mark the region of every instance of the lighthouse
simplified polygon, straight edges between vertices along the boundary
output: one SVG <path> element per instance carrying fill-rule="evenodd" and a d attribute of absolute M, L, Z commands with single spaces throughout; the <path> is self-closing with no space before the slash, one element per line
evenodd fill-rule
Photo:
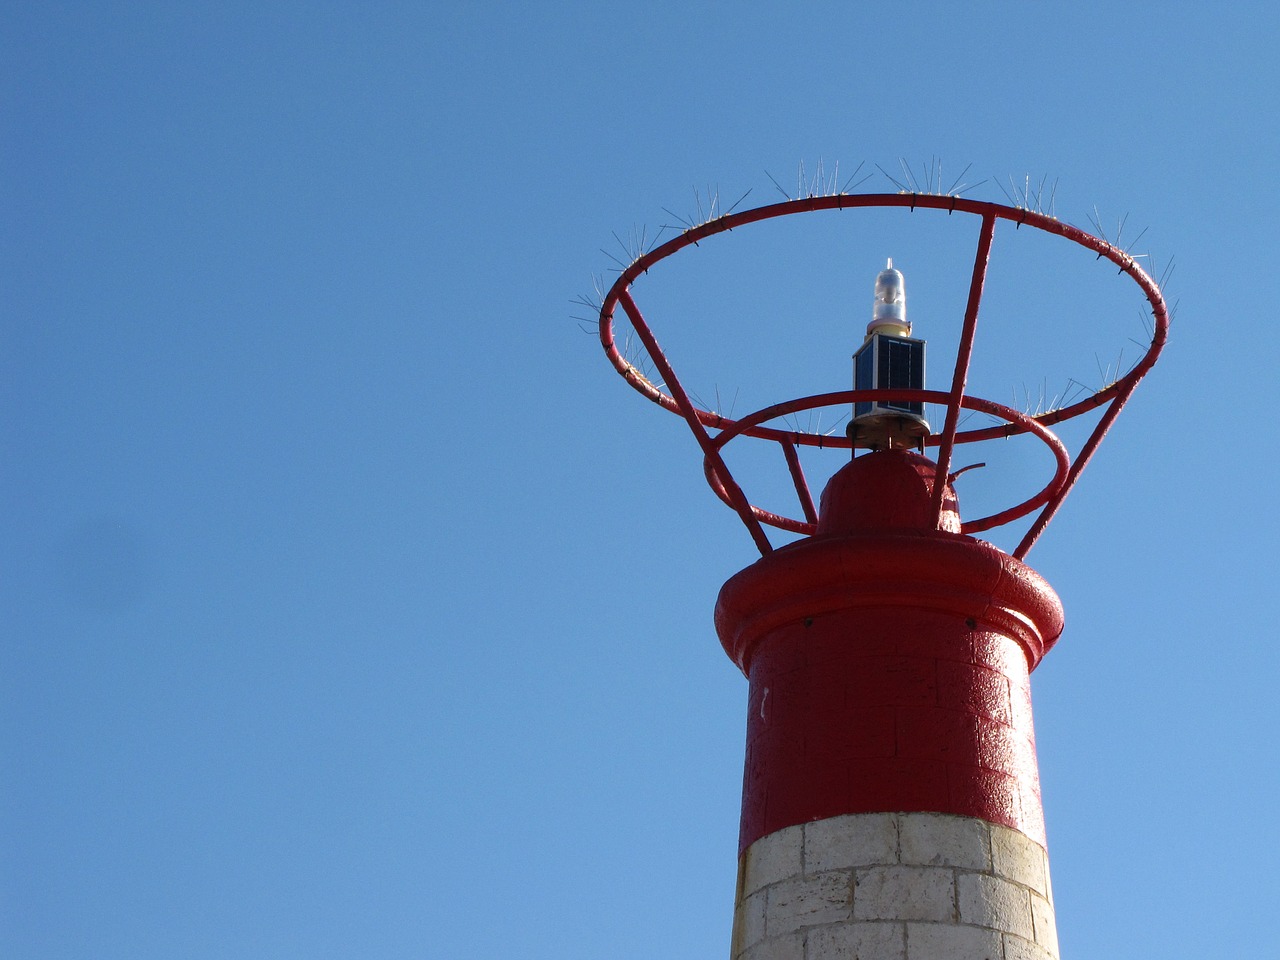
<path fill-rule="evenodd" d="M 1031 704 L 1030 676 L 1063 633 L 1063 606 L 1048 582 L 1024 562 L 1142 378 L 1152 368 L 1167 338 L 1168 313 L 1159 288 L 1126 251 L 1034 210 L 929 194 L 836 194 L 798 199 L 711 219 L 637 258 L 606 294 L 600 312 L 600 341 L 615 369 L 643 396 L 684 419 L 699 448 L 708 485 L 744 524 L 761 557 L 725 582 L 714 605 L 714 630 L 731 661 L 748 680 L 743 782 L 730 960 L 1056 960 L 1059 954 Z M 926 388 L 924 343 L 907 319 L 905 275 L 890 260 L 874 279 L 870 321 L 853 354 L 853 387 L 779 402 L 735 420 L 695 405 L 631 291 L 634 283 L 667 257 L 736 227 L 781 216 L 874 207 L 961 214 L 978 232 L 967 295 L 956 309 L 958 343 L 947 390 Z M 1151 309 L 1151 345 L 1128 373 L 1081 400 L 1033 415 L 969 394 L 968 379 L 993 241 L 1001 223 L 1039 230 L 1090 249 L 1140 286 Z M 989 516 L 969 517 L 956 493 L 952 464 L 957 448 L 1012 439 L 1040 441 L 1052 454 L 1054 469 L 1043 487 Z M 721 450 L 736 439 L 774 445 L 796 491 L 797 509 L 787 516 L 758 507 L 727 466 Z M 851 414 L 845 438 L 796 430 L 792 413 L 839 406 Z M 614 322 L 629 322 L 660 378 L 656 386 L 617 347 Z M 799 451 L 845 454 L 814 499 Z M 1087 414 L 1096 421 L 1072 455 L 1050 427 Z M 1026 528 L 1010 553 L 976 536 L 1021 520 Z M 961 410 L 980 410 L 999 424 L 961 431 Z M 787 532 L 793 539 L 776 546 L 764 527 Z M 935 423 L 925 417 L 926 403 L 943 410 Z"/>
<path fill-rule="evenodd" d="M 714 618 L 724 649 L 749 680 L 745 766 L 732 960 L 767 956 L 800 960 L 1058 957 L 1032 721 L 1029 675 L 1062 631 L 1063 615 L 1057 596 L 1033 570 L 990 545 L 962 534 L 956 493 L 929 458 L 907 449 L 929 432 L 919 407 L 890 398 L 856 404 L 849 435 L 866 437 L 873 451 L 855 457 L 827 482 L 813 536 L 771 553 L 724 584 Z M 906 338 L 904 276 L 890 264 L 877 278 L 873 321 L 854 362 L 856 388 L 923 390 L 923 342 Z M 940 523 L 929 512 L 934 490 L 943 488 Z M 885 360 L 891 350 L 904 354 L 900 363 Z"/>

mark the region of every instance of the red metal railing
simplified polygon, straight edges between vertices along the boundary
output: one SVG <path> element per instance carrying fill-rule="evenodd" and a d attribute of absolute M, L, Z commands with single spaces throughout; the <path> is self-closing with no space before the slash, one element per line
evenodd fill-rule
<path fill-rule="evenodd" d="M 987 530 L 1040 510 L 1013 553 L 1023 559 L 1063 502 L 1135 388 L 1156 361 L 1168 338 L 1169 314 L 1158 285 L 1127 252 L 1072 225 L 1031 210 L 951 196 L 903 193 L 899 194 L 841 194 L 799 199 L 729 214 L 691 228 L 631 262 L 606 294 L 600 311 L 599 334 L 605 352 L 619 373 L 642 395 L 684 418 L 703 452 L 707 479 L 717 496 L 736 511 L 763 555 L 773 550 L 762 524 L 810 536 L 816 529 L 817 514 L 796 448 L 806 446 L 853 449 L 850 439 L 766 426 L 768 421 L 800 411 L 863 400 L 940 403 L 947 408 L 943 431 L 926 442 L 938 448 L 938 476 L 948 477 L 955 445 L 1032 433 L 1050 447 L 1057 461 L 1054 476 L 1038 493 L 1009 508 L 961 526 L 965 533 Z M 868 207 L 893 207 L 967 213 L 980 217 L 980 231 L 950 391 L 841 391 L 783 402 L 736 420 L 696 406 L 690 398 L 629 291 L 633 282 L 657 263 L 706 238 L 750 223 L 806 212 Z M 1151 308 L 1154 323 L 1151 343 L 1134 367 L 1114 382 L 1068 406 L 1034 416 L 965 394 L 995 225 L 1000 219 L 1048 232 L 1085 247 L 1116 265 L 1142 288 Z M 729 441 L 741 435 L 779 443 L 799 499 L 804 520 L 777 515 L 753 505 L 731 475 L 720 452 Z M 655 385 L 619 351 L 614 334 L 614 314 L 620 305 L 645 348 L 666 390 Z M 1106 409 L 1073 461 L 1048 427 L 1077 417 L 1106 404 Z M 1006 421 L 1004 425 L 966 431 L 958 430 L 961 409 L 975 409 Z M 941 515 L 944 484 L 935 485 L 932 506 L 936 524 Z"/>

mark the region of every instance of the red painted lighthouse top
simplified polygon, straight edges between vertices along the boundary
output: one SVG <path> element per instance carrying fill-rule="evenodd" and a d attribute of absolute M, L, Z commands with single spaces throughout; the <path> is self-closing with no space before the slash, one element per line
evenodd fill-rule
<path fill-rule="evenodd" d="M 773 551 L 764 525 L 811 536 L 819 531 L 819 518 L 797 450 L 801 447 L 848 449 L 856 453 L 858 440 L 771 425 L 771 421 L 804 411 L 868 401 L 880 404 L 933 403 L 946 407 L 943 429 L 922 441 L 933 449 L 938 476 L 950 476 L 954 446 L 1032 434 L 1048 446 L 1054 456 L 1054 472 L 1042 488 L 1021 501 L 989 515 L 961 522 L 964 534 L 984 531 L 1036 513 L 1012 556 L 1022 559 L 1052 519 L 1135 388 L 1155 362 L 1167 339 L 1169 315 L 1158 285 L 1127 251 L 1055 218 L 1033 210 L 946 195 L 910 193 L 886 194 L 839 194 L 811 196 L 716 217 L 691 228 L 633 260 L 604 297 L 599 316 L 599 338 L 612 364 L 634 389 L 685 420 L 702 450 L 707 479 L 714 492 L 738 514 L 763 556 Z M 978 218 L 978 239 L 950 387 L 944 391 L 893 389 L 844 390 L 785 401 L 736 419 L 696 406 L 664 353 L 631 292 L 632 284 L 661 261 L 705 239 L 751 223 L 800 213 L 874 207 L 965 214 Z M 967 394 L 966 387 L 993 237 L 999 220 L 1042 231 L 1087 248 L 1119 268 L 1139 286 L 1151 307 L 1152 340 L 1130 372 L 1074 403 L 1034 415 Z M 753 504 L 727 467 L 721 451 L 728 442 L 741 436 L 777 444 L 792 479 L 799 504 L 800 516 L 784 516 Z M 636 333 L 661 381 L 657 385 L 619 349 L 613 328 L 619 306 Z M 1048 427 L 1100 408 L 1103 413 L 1073 458 Z M 930 529 L 947 531 L 958 518 L 945 502 L 946 483 L 933 486 L 928 508 Z M 959 430 L 961 410 L 978 411 L 1004 422 L 998 426 Z"/>
<path fill-rule="evenodd" d="M 931 531 L 936 529 L 930 505 L 937 474 L 937 465 L 926 457 L 903 450 L 889 450 L 852 460 L 831 478 L 821 497 L 817 532 L 819 536 L 848 534 L 873 531 Z M 960 533 L 961 527 L 955 491 L 948 482 L 943 493 L 941 516 L 936 528 L 947 533 Z"/>
<path fill-rule="evenodd" d="M 730 579 L 721 591 L 715 614 L 717 631 L 730 658 L 749 676 L 758 646 L 776 630 L 828 614 L 867 607 L 912 611 L 929 610 L 963 620 L 982 621 L 1022 649 L 1029 673 L 1063 632 L 1063 612 L 1059 599 L 1046 582 L 1029 567 L 994 546 L 961 533 L 955 494 L 949 483 L 943 486 L 943 529 L 935 529 L 929 505 L 938 487 L 935 463 L 907 451 L 882 451 L 856 458 L 833 476 L 822 496 L 816 534 L 768 554 Z"/>
<path fill-rule="evenodd" d="M 1030 704 L 1029 676 L 1064 628 L 1061 602 L 1046 582 L 1026 565 L 995 547 L 960 533 L 954 491 L 940 481 L 933 462 L 916 454 L 891 449 L 858 457 L 835 475 L 824 492 L 817 534 L 776 550 L 735 575 L 721 588 L 714 619 L 724 649 L 750 680 L 740 849 L 784 827 L 848 814 L 903 811 L 953 814 L 1010 826 L 1043 845 L 1044 828 Z M 944 530 L 934 529 L 930 503 L 935 487 L 943 488 Z"/>

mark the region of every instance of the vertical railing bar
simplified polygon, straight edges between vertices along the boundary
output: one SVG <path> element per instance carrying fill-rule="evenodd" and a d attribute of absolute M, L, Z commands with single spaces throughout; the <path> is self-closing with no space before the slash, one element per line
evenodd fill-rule
<path fill-rule="evenodd" d="M 1135 380 L 1126 392 L 1117 396 L 1109 406 L 1078 455 L 1060 489 L 1047 503 L 1020 542 L 1013 555 L 1017 560 L 1023 560 L 1055 515 L 1102 441 L 1137 385 Z"/>
<path fill-rule="evenodd" d="M 700 420 L 697 409 L 688 396 L 627 289 L 620 292 L 619 299 L 684 419 L 688 424 L 717 477 L 729 496 L 731 504 L 746 526 L 761 554 L 767 556 L 773 549 L 747 498 L 730 473 L 719 452 Z"/>
<path fill-rule="evenodd" d="M 943 499 L 951 464 L 953 449 L 974 341 L 979 307 L 982 296 L 995 226 L 995 215 L 986 212 L 982 218 L 982 226 L 972 272 L 967 304 L 948 403 L 945 425 L 939 446 L 938 464 L 932 494 L 931 511 L 934 529 L 940 529 Z"/>
<path fill-rule="evenodd" d="M 818 515 L 795 447 L 791 442 L 779 441 L 782 448 L 807 522 L 816 524 L 818 520 Z"/>

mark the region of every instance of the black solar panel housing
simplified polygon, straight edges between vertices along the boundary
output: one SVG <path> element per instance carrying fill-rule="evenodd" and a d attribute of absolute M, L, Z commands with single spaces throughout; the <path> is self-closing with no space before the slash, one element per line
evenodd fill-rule
<path fill-rule="evenodd" d="M 924 389 L 925 360 L 925 341 L 875 333 L 854 356 L 854 389 L 900 389 L 917 390 Z M 878 411 L 908 413 L 923 417 L 923 403 L 890 399 L 876 403 L 861 401 L 854 404 L 855 417 Z"/>

